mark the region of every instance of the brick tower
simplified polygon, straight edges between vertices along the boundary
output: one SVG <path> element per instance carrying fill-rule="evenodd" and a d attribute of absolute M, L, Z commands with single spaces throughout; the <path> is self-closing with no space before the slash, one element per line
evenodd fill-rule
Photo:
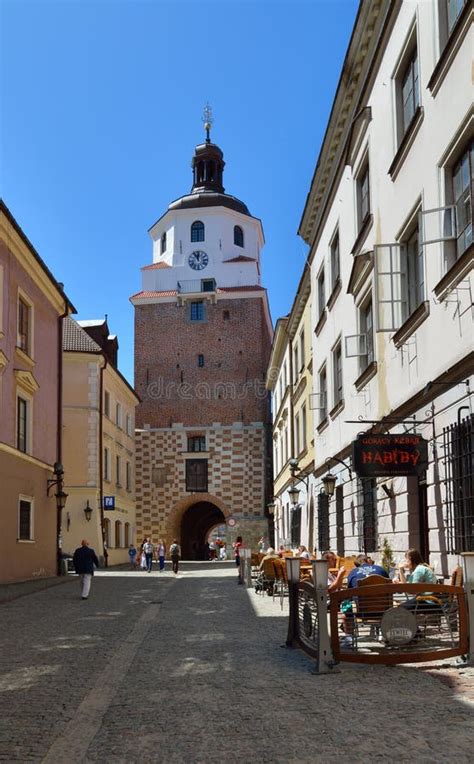
<path fill-rule="evenodd" d="M 260 252 L 264 242 L 261 221 L 252 216 L 244 203 L 224 192 L 223 181 L 224 162 L 222 150 L 210 140 L 210 119 L 206 120 L 206 141 L 196 147 L 192 163 L 193 181 L 191 193 L 173 202 L 149 231 L 153 244 L 153 263 L 142 268 L 142 290 L 130 298 L 135 308 L 135 387 L 141 399 L 136 418 L 137 435 L 136 450 L 137 538 L 150 534 L 154 540 L 164 537 L 168 544 L 174 538 L 180 539 L 184 559 L 198 558 L 210 530 L 227 521 L 227 539 L 241 534 L 248 545 L 268 532 L 266 484 L 269 471 L 269 407 L 264 381 L 271 347 L 272 329 L 266 290 L 260 284 Z"/>

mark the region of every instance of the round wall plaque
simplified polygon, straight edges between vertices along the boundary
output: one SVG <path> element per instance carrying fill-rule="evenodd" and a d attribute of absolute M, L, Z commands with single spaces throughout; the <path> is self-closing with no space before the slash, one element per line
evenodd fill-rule
<path fill-rule="evenodd" d="M 401 645 L 409 643 L 415 636 L 417 629 L 417 624 L 415 614 L 401 606 L 388 609 L 383 615 L 381 621 L 381 628 L 382 634 L 386 642 L 393 645 Z"/>

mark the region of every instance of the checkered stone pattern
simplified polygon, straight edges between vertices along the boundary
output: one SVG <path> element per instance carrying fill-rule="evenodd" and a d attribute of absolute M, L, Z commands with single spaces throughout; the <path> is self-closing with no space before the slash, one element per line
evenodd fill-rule
<path fill-rule="evenodd" d="M 182 507 L 201 501 L 210 501 L 216 503 L 227 518 L 231 515 L 241 524 L 247 519 L 246 526 L 250 525 L 254 531 L 252 536 L 264 533 L 268 526 L 264 520 L 265 436 L 264 426 L 259 423 L 244 427 L 239 423 L 233 426 L 216 425 L 202 429 L 179 427 L 164 429 L 137 431 L 136 444 L 136 484 L 137 540 L 149 535 L 153 538 L 178 534 Z M 208 458 L 208 493 L 190 493 L 186 491 L 186 457 L 200 457 L 199 453 L 187 453 L 187 436 L 205 433 Z"/>

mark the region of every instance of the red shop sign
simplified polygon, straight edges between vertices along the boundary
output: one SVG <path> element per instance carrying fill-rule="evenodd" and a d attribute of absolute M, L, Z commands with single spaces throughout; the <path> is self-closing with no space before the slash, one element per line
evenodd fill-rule
<path fill-rule="evenodd" d="M 352 460 L 354 469 L 359 477 L 417 476 L 426 471 L 428 464 L 428 442 L 418 434 L 411 434 L 369 435 L 361 434 L 353 444 Z"/>

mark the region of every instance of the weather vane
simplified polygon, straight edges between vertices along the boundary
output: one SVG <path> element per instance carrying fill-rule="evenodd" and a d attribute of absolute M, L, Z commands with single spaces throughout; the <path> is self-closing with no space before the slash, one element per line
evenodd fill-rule
<path fill-rule="evenodd" d="M 208 101 L 203 111 L 203 115 L 202 119 L 206 132 L 206 142 L 210 143 L 210 132 L 213 122 L 212 109 Z"/>

